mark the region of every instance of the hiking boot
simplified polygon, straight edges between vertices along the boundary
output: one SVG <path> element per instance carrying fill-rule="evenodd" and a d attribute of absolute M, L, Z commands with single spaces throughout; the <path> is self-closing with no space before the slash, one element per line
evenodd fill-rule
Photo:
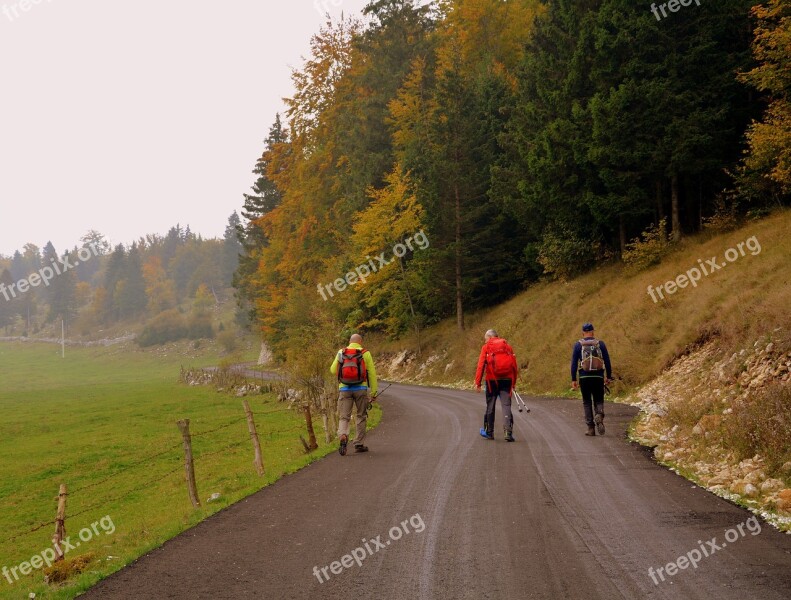
<path fill-rule="evenodd" d="M 366 446 L 362 445 L 355 445 L 355 452 L 358 453 L 368 452 L 369 450 L 370 449 Z"/>
<path fill-rule="evenodd" d="M 485 428 L 481 428 L 480 431 L 480 435 L 486 439 L 493 440 L 494 438 L 493 434 L 489 432 L 487 432 Z"/>
<path fill-rule="evenodd" d="M 340 441 L 339 452 L 341 456 L 345 456 L 347 452 L 348 436 L 344 434 L 343 433 L 340 437 Z"/>
<path fill-rule="evenodd" d="M 603 418 L 604 420 L 604 415 L 600 413 L 595 415 L 594 422 L 595 422 L 598 435 L 605 435 L 605 428 Z"/>
<path fill-rule="evenodd" d="M 515 438 L 513 436 L 511 431 L 506 431 L 505 434 L 505 441 L 508 442 L 515 442 Z"/>
<path fill-rule="evenodd" d="M 587 436 L 594 436 L 596 435 L 595 430 L 593 426 L 589 426 L 586 433 L 584 434 Z"/>

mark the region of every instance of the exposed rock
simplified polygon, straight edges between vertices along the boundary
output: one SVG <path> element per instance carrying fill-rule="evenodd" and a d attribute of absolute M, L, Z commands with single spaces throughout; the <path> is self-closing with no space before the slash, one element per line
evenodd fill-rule
<path fill-rule="evenodd" d="M 785 489 L 777 494 L 776 504 L 779 509 L 787 511 L 791 511 L 791 489 Z"/>
<path fill-rule="evenodd" d="M 730 486 L 731 491 L 744 497 L 753 498 L 759 496 L 759 491 L 754 485 L 743 480 L 738 480 Z"/>
<path fill-rule="evenodd" d="M 769 479 L 765 460 L 760 455 L 739 461 L 735 451 L 722 446 L 718 434 L 733 416 L 736 405 L 749 402 L 768 385 L 791 379 L 791 354 L 787 353 L 776 333 L 773 340 L 756 340 L 751 351 L 742 349 L 723 354 L 720 340 L 715 340 L 680 356 L 658 377 L 643 387 L 626 400 L 641 407 L 642 415 L 634 429 L 634 438 L 644 444 L 654 447 L 654 455 L 663 462 L 671 462 L 675 468 L 693 473 L 711 490 L 727 496 L 733 492 L 746 499 L 756 499 L 768 510 L 791 511 L 791 489 L 784 496 L 774 495 L 787 484 L 777 478 Z M 668 415 L 677 414 L 675 408 L 686 409 L 702 408 L 707 413 L 689 425 L 671 420 Z M 779 470 L 779 477 L 791 476 L 791 460 Z"/>
<path fill-rule="evenodd" d="M 761 484 L 760 489 L 763 494 L 768 494 L 774 492 L 781 491 L 784 487 L 784 482 L 778 479 L 767 479 Z"/>
<path fill-rule="evenodd" d="M 273 359 L 273 355 L 266 343 L 262 341 L 259 355 L 257 363 L 259 365 L 269 365 Z"/>
<path fill-rule="evenodd" d="M 726 468 L 710 479 L 708 483 L 711 485 L 721 485 L 729 483 L 733 478 L 730 470 Z"/>
<path fill-rule="evenodd" d="M 754 485 L 758 485 L 766 479 L 766 476 L 764 472 L 760 470 L 755 470 L 746 474 L 744 478 L 745 481 Z"/>

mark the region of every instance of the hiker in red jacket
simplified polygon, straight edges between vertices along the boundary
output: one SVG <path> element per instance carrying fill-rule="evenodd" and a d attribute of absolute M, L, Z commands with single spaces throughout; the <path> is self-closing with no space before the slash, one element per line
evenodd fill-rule
<path fill-rule="evenodd" d="M 512 347 L 503 339 L 498 336 L 495 330 L 491 329 L 485 333 L 485 342 L 481 350 L 475 378 L 475 384 L 477 391 L 481 390 L 482 379 L 485 372 L 486 390 L 486 410 L 484 418 L 484 426 L 480 431 L 481 435 L 487 439 L 494 440 L 495 401 L 500 398 L 504 421 L 505 440 L 509 442 L 515 441 L 512 431 L 513 427 L 513 418 L 511 410 L 511 393 L 515 389 L 518 372 L 517 362 Z"/>

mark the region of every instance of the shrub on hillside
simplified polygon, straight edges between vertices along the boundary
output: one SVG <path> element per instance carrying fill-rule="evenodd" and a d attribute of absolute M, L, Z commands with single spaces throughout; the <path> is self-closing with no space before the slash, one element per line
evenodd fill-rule
<path fill-rule="evenodd" d="M 212 324 L 210 315 L 205 313 L 197 313 L 192 316 L 188 324 L 188 329 L 187 336 L 191 339 L 210 339 L 214 337 L 215 333 Z"/>
<path fill-rule="evenodd" d="M 543 268 L 545 273 L 550 275 L 555 279 L 567 279 L 579 273 L 594 263 L 600 253 L 600 245 L 596 242 L 583 239 L 570 230 L 564 228 L 560 230 L 549 230 L 544 233 L 539 251 L 538 261 Z"/>
<path fill-rule="evenodd" d="M 225 351 L 225 352 L 229 354 L 235 352 L 238 348 L 237 339 L 236 335 L 231 329 L 221 331 L 218 335 L 218 341 Z"/>
<path fill-rule="evenodd" d="M 657 226 L 652 225 L 641 234 L 641 238 L 636 238 L 627 244 L 622 259 L 631 272 L 637 272 L 659 263 L 668 252 L 670 247 L 669 239 L 667 233 L 667 224 L 664 217 Z"/>
<path fill-rule="evenodd" d="M 668 423 L 677 424 L 684 428 L 691 430 L 704 416 L 718 413 L 720 408 L 719 400 L 715 396 L 694 397 L 683 402 L 674 402 L 668 408 Z"/>
<path fill-rule="evenodd" d="M 703 225 L 704 229 L 720 233 L 731 231 L 737 228 L 739 224 L 738 202 L 730 195 L 726 195 L 718 198 L 715 202 L 715 209 L 714 214 L 710 217 L 703 219 Z"/>
<path fill-rule="evenodd" d="M 725 445 L 736 450 L 739 460 L 752 457 L 757 454 L 764 458 L 770 475 L 782 465 L 791 459 L 791 401 L 791 388 L 786 384 L 778 383 L 767 388 L 755 396 L 740 402 L 733 407 L 733 413 L 723 421 L 723 434 Z"/>
<path fill-rule="evenodd" d="M 137 342 L 141 347 L 145 347 L 177 340 L 187 337 L 189 330 L 184 318 L 176 309 L 171 309 L 161 313 L 155 317 L 146 325 L 141 333 L 137 338 Z"/>

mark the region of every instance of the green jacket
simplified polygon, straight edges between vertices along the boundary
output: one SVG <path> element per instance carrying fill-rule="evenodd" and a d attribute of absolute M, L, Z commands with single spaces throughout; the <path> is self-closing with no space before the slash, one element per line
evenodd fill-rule
<path fill-rule="evenodd" d="M 363 358 L 366 366 L 368 381 L 368 385 L 362 384 L 354 386 L 339 383 L 339 390 L 348 391 L 357 391 L 369 389 L 372 396 L 375 396 L 378 389 L 378 385 L 376 371 L 372 356 L 369 351 L 365 351 Z M 337 378 L 339 363 L 338 357 L 343 350 L 342 348 L 337 353 L 329 371 Z M 362 345 L 355 343 L 351 343 L 346 347 L 352 349 L 363 350 Z"/>

